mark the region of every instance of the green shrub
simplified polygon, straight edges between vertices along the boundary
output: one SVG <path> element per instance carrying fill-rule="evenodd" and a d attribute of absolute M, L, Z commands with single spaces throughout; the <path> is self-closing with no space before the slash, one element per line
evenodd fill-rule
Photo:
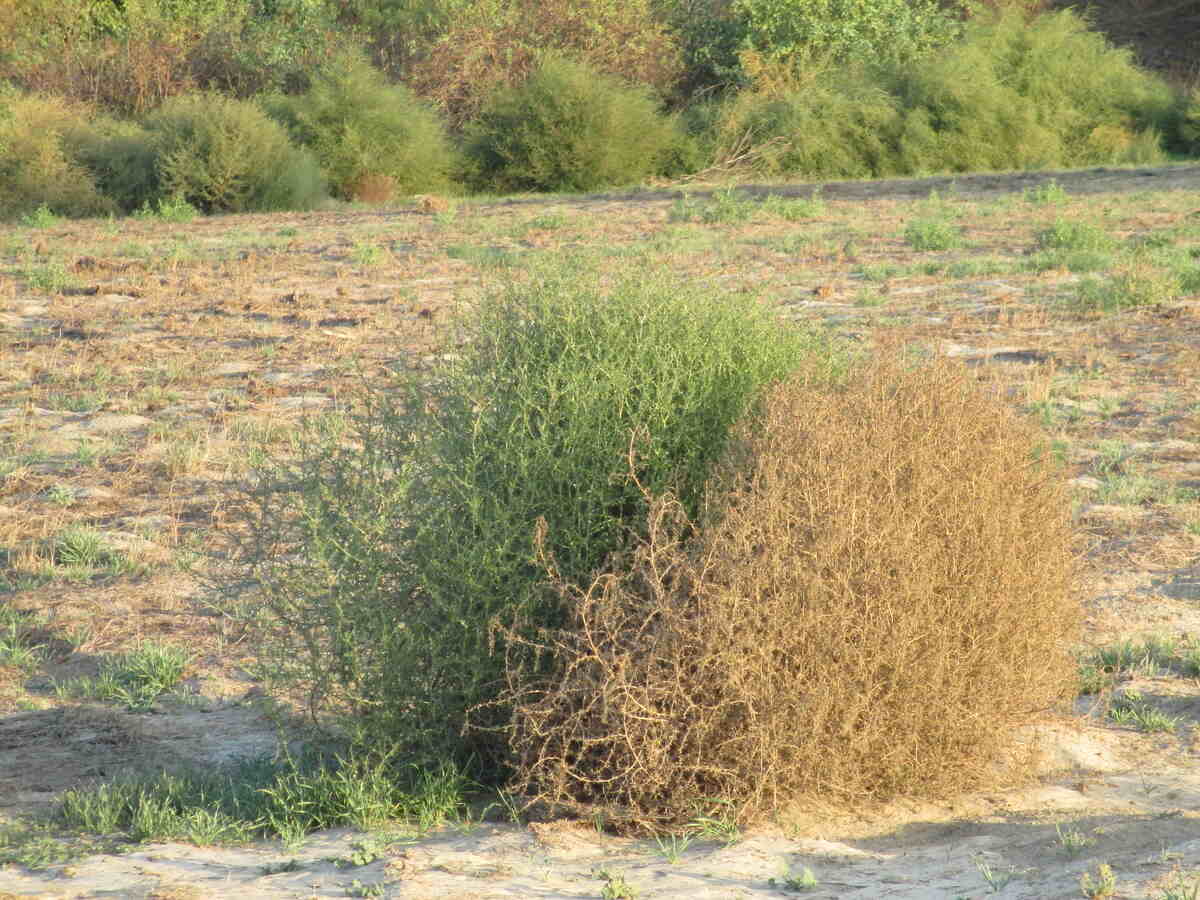
<path fill-rule="evenodd" d="M 467 149 L 477 183 L 505 191 L 524 190 L 583 191 L 636 182 L 661 169 L 671 149 L 679 144 L 678 132 L 673 122 L 659 113 L 655 100 L 645 90 L 556 55 L 547 55 L 521 86 L 500 91 L 487 104 L 477 120 L 470 125 Z"/>
<path fill-rule="evenodd" d="M 54 97 L 19 94 L 13 91 L 0 91 L 0 219 L 17 219 L 43 207 L 52 213 L 67 216 L 97 215 L 112 211 L 112 204 L 102 195 L 88 170 L 73 159 L 64 137 L 70 131 L 84 127 L 94 112 L 85 105 Z"/>
<path fill-rule="evenodd" d="M 400 17 L 410 17 L 412 9 L 440 7 L 427 22 L 427 33 L 436 32 L 436 38 L 425 44 L 420 29 L 409 29 L 403 36 L 423 45 L 408 48 L 413 61 L 399 72 L 420 96 L 433 102 L 446 116 L 454 132 L 476 117 L 494 91 L 520 86 L 548 51 L 578 60 L 597 71 L 641 85 L 663 97 L 671 92 L 681 69 L 678 49 L 671 34 L 655 13 L 656 0 L 431 0 L 411 1 Z"/>
<path fill-rule="evenodd" d="M 861 68 L 835 66 L 827 60 L 813 62 L 813 69 L 801 72 L 786 64 L 771 64 L 746 55 L 743 59 L 755 84 L 729 101 L 717 123 L 714 158 L 718 165 L 742 164 L 767 177 L 801 174 L 815 178 L 851 178 L 883 175 L 896 171 L 892 135 L 896 128 L 896 100 L 868 79 Z"/>
<path fill-rule="evenodd" d="M 1114 49 L 1100 33 L 1089 30 L 1085 21 L 1069 9 L 1028 18 L 1012 9 L 978 12 L 969 22 L 962 40 L 921 61 L 892 67 L 889 88 L 899 97 L 905 114 L 899 140 L 903 170 L 913 172 L 970 171 L 1150 160 L 1161 157 L 1156 133 L 1168 127 L 1174 101 L 1170 89 L 1162 80 L 1135 67 L 1129 51 Z"/>
<path fill-rule="evenodd" d="M 561 578 L 583 581 L 646 520 L 642 492 L 630 479 L 631 455 L 639 484 L 653 490 L 672 490 L 697 512 L 710 466 L 722 451 L 728 430 L 766 384 L 807 363 L 833 365 L 837 359 L 822 335 L 778 326 L 768 308 L 742 296 L 715 293 L 658 271 L 602 275 L 576 262 L 520 273 L 483 297 L 461 326 L 459 357 L 423 381 L 403 381 L 394 393 L 374 395 L 352 429 L 309 430 L 302 460 L 265 468 L 244 495 L 248 527 L 229 577 L 217 586 L 257 583 L 277 620 L 275 657 L 280 677 L 299 680 L 323 706 L 342 711 L 361 734 L 401 749 L 413 761 L 465 760 L 472 751 L 488 764 L 504 753 L 500 737 L 483 731 L 461 734 L 469 709 L 497 698 L 507 660 L 537 667 L 517 643 L 502 640 L 489 626 L 514 626 L 526 636 L 561 622 L 561 602 L 542 588 L 547 574 L 536 561 L 535 530 L 544 521 L 546 547 Z M 502 707 L 477 712 L 476 724 L 505 721 Z"/>
<path fill-rule="evenodd" d="M 1181 105 L 1182 109 L 1179 118 L 1177 129 L 1185 151 L 1193 154 L 1200 155 L 1200 87 L 1194 87 L 1185 97 Z"/>
<path fill-rule="evenodd" d="M 911 59 L 928 49 L 945 43 L 957 33 L 958 25 L 954 13 L 936 0 L 733 0 L 731 6 L 744 29 L 744 45 L 770 58 L 783 58 L 812 51 L 830 55 L 840 61 L 868 58 Z"/>
<path fill-rule="evenodd" d="M 129 213 L 151 202 L 158 192 L 158 178 L 156 168 L 156 149 L 151 134 L 138 123 L 99 115 L 91 121 L 70 129 L 64 135 L 64 141 L 72 157 L 89 171 L 100 191 L 113 202 L 118 211 Z"/>
<path fill-rule="evenodd" d="M 269 118 L 257 104 L 209 93 L 184 95 L 170 99 L 144 121 L 155 151 L 155 198 L 182 198 L 205 213 L 310 208 L 322 195 L 318 166 L 309 154 L 292 146 L 283 127 Z"/>
<path fill-rule="evenodd" d="M 454 154 L 437 114 L 423 104 L 403 85 L 391 85 L 360 53 L 345 53 L 314 77 L 310 91 L 300 96 L 278 98 L 268 103 L 268 111 L 287 126 L 295 141 L 314 152 L 335 195 L 353 200 L 362 181 L 373 176 L 387 178 L 395 193 L 444 192 L 450 187 L 450 173 L 454 166 Z"/>

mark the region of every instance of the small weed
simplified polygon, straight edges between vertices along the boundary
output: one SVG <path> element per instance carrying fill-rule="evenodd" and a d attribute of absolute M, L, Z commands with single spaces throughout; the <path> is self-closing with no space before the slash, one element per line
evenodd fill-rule
<path fill-rule="evenodd" d="M 194 220 L 199 214 L 199 210 L 191 204 L 180 194 L 172 197 L 160 199 L 154 206 L 148 199 L 140 209 L 133 214 L 134 218 L 145 221 L 157 221 L 175 224 L 185 224 Z"/>
<path fill-rule="evenodd" d="M 526 223 L 526 228 L 534 230 L 555 230 L 564 226 L 567 220 L 565 215 L 558 213 L 545 213 L 534 217 Z"/>
<path fill-rule="evenodd" d="M 913 249 L 920 252 L 929 251 L 941 251 L 963 246 L 961 228 L 941 218 L 935 219 L 917 219 L 910 222 L 904 232 L 905 239 Z"/>
<path fill-rule="evenodd" d="M 1165 888 L 1159 900 L 1200 900 L 1200 878 L 1198 878 L 1189 886 L 1185 884 L 1183 874 L 1176 872 L 1176 883 Z"/>
<path fill-rule="evenodd" d="M 1096 844 L 1096 838 L 1087 836 L 1077 829 L 1069 827 L 1065 832 L 1059 824 L 1055 826 L 1059 844 L 1068 856 L 1073 859 L 1081 853 L 1088 847 Z"/>
<path fill-rule="evenodd" d="M 596 876 L 605 882 L 601 892 L 602 900 L 636 900 L 638 893 L 625 879 L 623 875 L 602 868 L 594 872 Z"/>
<path fill-rule="evenodd" d="M 759 206 L 760 210 L 769 216 L 782 219 L 789 222 L 795 222 L 819 217 L 824 215 L 826 211 L 826 206 L 815 191 L 811 198 L 785 198 L 781 196 L 772 194 L 763 199 Z"/>
<path fill-rule="evenodd" d="M 46 401 L 47 407 L 51 409 L 68 411 L 78 413 L 90 413 L 101 409 L 110 399 L 107 393 L 102 391 L 84 391 L 69 393 L 56 393 L 50 394 Z"/>
<path fill-rule="evenodd" d="M 710 202 L 701 209 L 700 220 L 705 224 L 735 224 L 749 221 L 758 212 L 759 204 L 749 197 L 739 197 L 735 188 L 731 185 L 723 190 L 714 192 Z"/>
<path fill-rule="evenodd" d="M 1098 502 L 1117 505 L 1142 505 L 1165 498 L 1167 486 L 1162 482 L 1151 477 L 1135 473 L 1122 474 L 1114 473 L 1101 479 L 1101 485 L 1096 494 Z"/>
<path fill-rule="evenodd" d="M 979 855 L 974 861 L 977 868 L 986 883 L 991 893 L 999 893 L 1016 875 L 1015 870 L 1011 868 L 1003 872 L 993 870 L 990 865 L 983 857 Z"/>
<path fill-rule="evenodd" d="M 664 836 L 655 836 L 655 840 L 659 853 L 666 859 L 669 864 L 674 865 L 678 863 L 682 855 L 689 847 L 693 839 L 692 835 L 686 833 L 682 835 L 672 834 Z"/>
<path fill-rule="evenodd" d="M 108 661 L 103 665 L 99 676 L 93 679 L 82 678 L 56 683 L 55 690 L 60 697 L 72 697 L 121 703 L 132 711 L 146 711 L 162 695 L 170 690 L 178 683 L 191 660 L 192 655 L 182 648 L 147 642 L 127 653 Z"/>
<path fill-rule="evenodd" d="M 80 466 L 91 467 L 97 464 L 107 448 L 94 442 L 87 438 L 80 438 L 72 457 Z"/>
<path fill-rule="evenodd" d="M 381 881 L 377 882 L 365 883 L 358 880 L 354 879 L 346 889 L 347 896 L 354 897 L 380 897 L 384 896 L 386 888 L 386 882 Z"/>
<path fill-rule="evenodd" d="M 715 840 L 728 847 L 740 840 L 742 835 L 736 822 L 726 814 L 718 815 L 716 809 L 705 815 L 701 815 L 694 818 L 686 827 L 694 833 L 696 837 L 705 840 Z M 730 805 L 728 801 L 712 800 L 719 805 Z"/>
<path fill-rule="evenodd" d="M 350 258 L 360 266 L 374 266 L 381 262 L 382 258 L 382 249 L 376 244 L 360 241 L 355 243 L 350 253 Z"/>
<path fill-rule="evenodd" d="M 1080 881 L 1080 889 L 1084 896 L 1090 900 L 1104 900 L 1113 896 L 1116 890 L 1116 878 L 1110 866 L 1106 863 L 1098 866 L 1095 879 L 1089 871 L 1082 874 Z"/>
<path fill-rule="evenodd" d="M 1049 181 L 1028 189 L 1024 193 L 1024 200 L 1031 205 L 1039 206 L 1062 205 L 1069 201 L 1069 196 L 1066 191 L 1054 178 Z"/>
<path fill-rule="evenodd" d="M 388 843 L 376 837 L 373 837 L 363 841 L 352 843 L 350 856 L 336 858 L 331 861 L 337 868 L 358 867 L 365 866 L 383 857 L 387 851 Z"/>
<path fill-rule="evenodd" d="M 863 289 L 856 294 L 855 301 L 855 305 L 862 307 L 878 307 L 886 304 L 887 300 L 886 296 L 878 291 Z"/>
<path fill-rule="evenodd" d="M 56 294 L 75 283 L 75 279 L 67 271 L 64 265 L 60 262 L 55 261 L 24 270 L 24 277 L 28 286 L 34 290 L 52 294 Z"/>
<path fill-rule="evenodd" d="M 49 502 L 62 507 L 70 506 L 75 503 L 77 498 L 75 488 L 69 484 L 57 483 L 49 488 L 46 493 L 46 498 Z"/>
<path fill-rule="evenodd" d="M 1113 256 L 1111 252 L 1096 250 L 1085 250 L 1056 248 L 1037 252 L 1028 257 L 1019 267 L 1026 270 L 1039 273 L 1047 271 L 1064 270 L 1076 274 L 1081 274 L 1108 270 L 1113 265 Z"/>
<path fill-rule="evenodd" d="M 768 885 L 773 888 L 777 887 L 785 891 L 800 892 L 811 890 L 819 886 L 819 882 L 814 873 L 807 866 L 803 866 L 798 872 L 788 868 L 779 879 L 773 878 L 768 878 Z"/>
<path fill-rule="evenodd" d="M 1114 701 L 1109 711 L 1109 718 L 1118 725 L 1129 725 L 1147 733 L 1174 733 L 1180 717 L 1172 717 L 1144 702 L 1140 692 L 1130 690 Z"/>
<path fill-rule="evenodd" d="M 304 868 L 298 859 L 293 858 L 280 863 L 267 864 L 261 867 L 260 871 L 263 876 L 300 871 Z"/>
<path fill-rule="evenodd" d="M 41 652 L 29 642 L 27 634 L 27 616 L 5 604 L 0 606 L 0 665 L 5 665 L 28 671 L 37 667 L 42 661 Z"/>
<path fill-rule="evenodd" d="M 1092 223 L 1057 220 L 1053 225 L 1038 232 L 1034 237 L 1038 249 L 1045 250 L 1061 249 L 1070 250 L 1090 250 L 1097 251 L 1108 250 L 1115 246 L 1114 240 L 1102 229 Z"/>
<path fill-rule="evenodd" d="M 21 224 L 29 228 L 40 229 L 51 227 L 59 223 L 61 220 L 47 205 L 42 204 L 34 211 L 25 215 L 21 218 Z"/>

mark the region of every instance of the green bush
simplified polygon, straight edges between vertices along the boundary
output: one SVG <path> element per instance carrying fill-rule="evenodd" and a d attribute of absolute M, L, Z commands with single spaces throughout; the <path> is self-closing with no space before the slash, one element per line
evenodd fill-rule
<path fill-rule="evenodd" d="M 260 584 L 265 605 L 277 618 L 275 658 L 280 677 L 298 680 L 324 706 L 343 711 L 358 733 L 401 749 L 407 759 L 424 761 L 504 756 L 499 736 L 485 732 L 461 733 L 470 709 L 497 698 L 506 663 L 521 664 L 521 645 L 502 640 L 489 626 L 515 626 L 526 635 L 560 623 L 561 601 L 543 587 L 548 575 L 536 559 L 535 529 L 545 521 L 545 545 L 561 578 L 581 582 L 646 521 L 644 495 L 630 478 L 631 446 L 638 483 L 653 491 L 672 490 L 697 512 L 710 466 L 723 450 L 728 430 L 767 384 L 806 364 L 835 365 L 834 352 L 821 334 L 782 328 L 758 301 L 686 284 L 663 272 L 618 273 L 607 278 L 574 261 L 513 275 L 511 282 L 484 295 L 462 325 L 460 356 L 423 381 L 401 381 L 396 392 L 374 395 L 353 429 L 309 430 L 302 460 L 265 468 L 243 497 L 248 526 L 224 591 L 236 584 Z M 504 722 L 503 708 L 477 712 L 476 722 Z"/>
<path fill-rule="evenodd" d="M 144 120 L 155 152 L 155 198 L 180 197 L 206 213 L 311 208 L 322 194 L 318 166 L 309 154 L 292 146 L 283 127 L 268 117 L 257 104 L 209 93 L 175 96 Z"/>
<path fill-rule="evenodd" d="M 0 92 L 0 219 L 16 219 L 43 207 L 52 213 L 67 216 L 97 215 L 112 211 L 112 204 L 101 194 L 88 170 L 73 159 L 64 137 L 69 132 L 85 127 L 93 112 L 89 107 L 59 98 L 34 95 L 22 95 L 7 89 Z"/>
<path fill-rule="evenodd" d="M 99 116 L 91 121 L 67 130 L 64 135 L 64 143 L 73 158 L 89 171 L 100 191 L 122 212 L 129 213 L 150 202 L 157 192 L 156 151 L 151 134 L 135 122 Z"/>
<path fill-rule="evenodd" d="M 661 169 L 680 140 L 676 124 L 661 114 L 654 99 L 645 90 L 556 55 L 547 55 L 522 85 L 497 92 L 468 130 L 467 152 L 478 184 L 501 190 L 587 191 L 614 185 L 634 183 Z"/>
<path fill-rule="evenodd" d="M 882 175 L 896 171 L 892 138 L 897 122 L 896 100 L 869 80 L 862 69 L 821 64 L 803 76 L 786 65 L 749 66 L 756 84 L 729 101 L 717 123 L 715 159 L 719 163 L 745 158 L 747 166 L 768 178 L 800 173 L 813 178 L 850 178 Z M 755 58 L 744 57 L 745 64 Z"/>
<path fill-rule="evenodd" d="M 1181 112 L 1178 122 L 1178 134 L 1186 152 L 1200 155 L 1200 87 L 1195 87 L 1183 99 Z"/>
<path fill-rule="evenodd" d="M 1169 125 L 1174 97 L 1164 81 L 1135 67 L 1129 51 L 1116 49 L 1071 10 L 1042 14 L 1031 19 L 1012 9 L 977 13 L 968 23 L 962 40 L 923 60 L 891 68 L 890 87 L 905 111 L 899 139 L 902 170 L 910 172 L 971 171 L 1152 160 L 1161 157 L 1156 134 Z"/>
<path fill-rule="evenodd" d="M 953 38 L 959 28 L 955 15 L 937 0 L 733 0 L 732 7 L 744 30 L 744 45 L 769 58 L 787 58 L 798 53 L 813 52 L 830 55 L 840 61 L 869 58 L 878 59 L 909 60 Z"/>
<path fill-rule="evenodd" d="M 278 98 L 267 103 L 268 112 L 287 126 L 296 142 L 310 149 L 316 156 L 335 195 L 352 200 L 362 179 L 374 176 L 388 178 L 395 193 L 444 192 L 450 187 L 450 173 L 454 166 L 454 153 L 436 113 L 424 105 L 404 86 L 388 84 L 384 76 L 359 53 L 345 53 L 314 77 L 310 91 L 300 96 Z"/>

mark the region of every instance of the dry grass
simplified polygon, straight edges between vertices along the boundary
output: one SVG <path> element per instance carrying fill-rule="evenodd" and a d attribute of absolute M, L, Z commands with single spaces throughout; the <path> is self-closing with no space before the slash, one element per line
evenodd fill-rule
<path fill-rule="evenodd" d="M 756 818 L 803 794 L 846 806 L 904 795 L 939 796 L 998 779 L 996 762 L 1011 750 L 1015 730 L 1075 693 L 1074 646 L 1081 617 L 1068 492 L 1040 437 L 955 362 L 915 363 L 896 345 L 882 352 L 836 394 L 801 381 L 780 387 L 767 399 L 765 412 L 742 426 L 736 449 L 713 484 L 709 516 L 696 539 L 671 498 L 655 503 L 648 540 L 585 591 L 557 582 L 573 612 L 551 647 L 562 673 L 531 688 L 519 670 L 511 679 L 518 710 L 511 734 L 519 768 L 518 791 L 555 805 L 602 808 L 610 819 L 648 826 L 683 823 L 707 797 L 730 802 L 742 818 Z"/>

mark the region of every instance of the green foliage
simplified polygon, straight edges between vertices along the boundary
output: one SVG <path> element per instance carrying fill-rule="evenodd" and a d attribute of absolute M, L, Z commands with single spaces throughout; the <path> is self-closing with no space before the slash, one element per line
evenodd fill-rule
<path fill-rule="evenodd" d="M 321 195 L 320 178 L 316 163 L 308 154 L 291 146 L 286 131 L 253 103 L 208 93 L 174 97 L 145 120 L 155 152 L 156 196 L 160 198 L 181 198 L 206 213 L 311 208 Z"/>
<path fill-rule="evenodd" d="M 717 123 L 715 159 L 719 163 L 745 157 L 750 168 L 770 178 L 799 172 L 813 178 L 844 178 L 867 177 L 895 170 L 892 134 L 896 130 L 897 100 L 868 79 L 862 69 L 813 60 L 814 68 L 803 74 L 786 64 L 751 66 L 756 84 L 729 101 Z"/>
<path fill-rule="evenodd" d="M 398 73 L 423 97 L 434 102 L 444 113 L 454 131 L 475 117 L 494 91 L 519 86 L 547 53 L 556 53 L 579 61 L 600 72 L 638 84 L 659 95 L 666 95 L 673 87 L 681 67 L 675 41 L 654 13 L 655 0 L 477 0 L 455 5 L 449 26 L 436 40 L 424 48 L 410 66 Z"/>
<path fill-rule="evenodd" d="M 4 151 L 0 156 L 0 220 L 21 218 L 43 208 L 49 213 L 67 216 L 96 215 L 111 211 L 112 206 L 101 194 L 89 172 L 74 160 L 65 144 L 64 134 L 92 114 L 85 106 L 54 97 L 24 96 L 11 91 L 0 91 L 0 146 Z"/>
<path fill-rule="evenodd" d="M 130 213 L 152 203 L 158 192 L 158 178 L 156 168 L 156 150 L 151 133 L 135 122 L 100 116 L 89 122 L 82 122 L 65 133 L 64 138 L 72 156 L 90 172 L 99 189 L 121 212 Z"/>
<path fill-rule="evenodd" d="M 743 28 L 745 45 L 766 57 L 779 59 L 814 51 L 832 56 L 840 61 L 856 59 L 909 59 L 932 47 L 945 43 L 957 33 L 957 22 L 954 13 L 936 0 L 733 0 L 731 5 Z"/>
<path fill-rule="evenodd" d="M 391 85 L 360 53 L 344 53 L 314 77 L 311 88 L 302 96 L 277 98 L 269 103 L 268 111 L 286 125 L 297 142 L 313 151 L 336 195 L 352 200 L 356 186 L 366 176 L 383 176 L 390 179 L 396 193 L 442 192 L 448 189 L 455 156 L 437 114 L 422 103 L 404 85 Z"/>
<path fill-rule="evenodd" d="M 828 364 L 833 355 L 823 336 L 780 327 L 756 301 L 684 284 L 664 272 L 610 273 L 609 279 L 576 261 L 520 274 L 483 296 L 460 327 L 461 356 L 424 381 L 402 380 L 395 390 L 373 397 L 352 430 L 309 431 L 303 461 L 270 465 L 247 493 L 248 528 L 225 586 L 256 581 L 281 626 L 273 654 L 279 676 L 305 684 L 322 706 L 348 714 L 344 720 L 362 734 L 396 744 L 414 762 L 475 757 L 487 768 L 504 754 L 496 734 L 462 731 L 470 709 L 497 699 L 507 657 L 518 663 L 523 649 L 493 628 L 515 627 L 524 635 L 559 623 L 562 601 L 545 588 L 546 572 L 537 562 L 535 532 L 544 521 L 545 547 L 562 577 L 582 582 L 637 529 L 645 526 L 646 500 L 630 472 L 649 490 L 673 489 L 696 511 L 710 467 L 724 447 L 728 431 L 764 385 L 815 359 Z M 503 708 L 475 710 L 476 725 L 505 721 Z"/>
<path fill-rule="evenodd" d="M 670 149 L 679 141 L 674 122 L 660 114 L 655 101 L 646 90 L 598 72 L 586 65 L 549 53 L 521 86 L 496 93 L 470 128 L 467 149 L 477 184 L 504 191 L 525 190 L 582 191 L 637 182 L 660 169 Z"/>
<path fill-rule="evenodd" d="M 1174 103 L 1170 89 L 1162 80 L 1136 68 L 1128 50 L 1113 49 L 1101 34 L 1089 30 L 1085 21 L 1071 10 L 1042 14 L 1030 20 L 1012 9 L 1005 11 L 979 11 L 968 23 L 962 40 L 919 62 L 892 68 L 891 89 L 900 99 L 906 115 L 899 137 L 901 171 L 914 172 L 991 170 L 1149 160 L 1161 157 L 1155 129 L 1166 127 Z"/>
<path fill-rule="evenodd" d="M 1178 133 L 1187 152 L 1200 155 L 1200 86 L 1193 88 L 1186 96 L 1182 103 L 1182 109 L 1178 125 Z"/>

